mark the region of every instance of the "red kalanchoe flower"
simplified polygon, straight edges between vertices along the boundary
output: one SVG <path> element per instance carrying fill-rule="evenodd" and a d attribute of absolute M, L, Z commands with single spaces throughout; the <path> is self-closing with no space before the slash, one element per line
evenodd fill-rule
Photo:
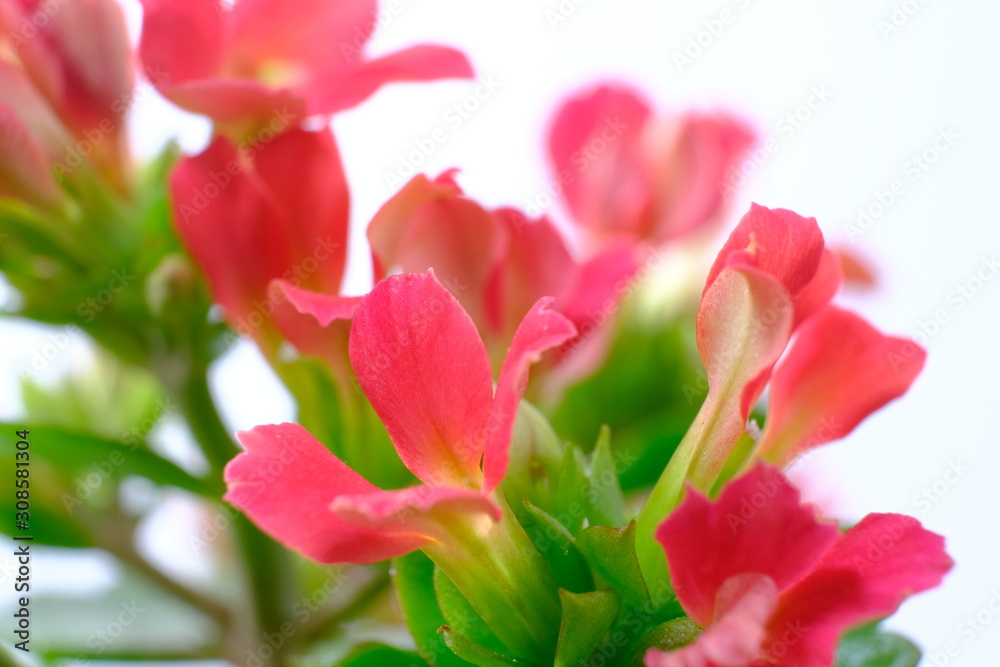
<path fill-rule="evenodd" d="M 577 224 L 596 235 L 620 235 L 657 244 L 690 234 L 719 218 L 725 199 L 724 177 L 753 143 L 754 133 L 738 120 L 724 114 L 689 113 L 672 119 L 657 118 L 648 102 L 636 90 L 621 84 L 605 84 L 572 97 L 557 112 L 549 137 L 549 151 L 555 176 L 565 194 L 565 202 Z"/>
<path fill-rule="evenodd" d="M 545 350 L 559 345 L 574 334 L 572 323 L 549 309 L 550 299 L 539 300 L 524 319 L 505 362 L 495 392 L 485 348 L 469 316 L 432 274 L 394 276 L 379 283 L 356 307 L 350 339 L 350 358 L 362 388 L 386 426 L 403 462 L 426 486 L 384 492 L 368 484 L 296 424 L 262 426 L 238 435 L 247 450 L 227 466 L 228 499 L 250 515 L 275 538 L 321 562 L 374 562 L 407 552 L 439 538 L 445 527 L 436 524 L 450 513 L 476 512 L 498 519 L 500 510 L 488 496 L 504 477 L 513 422 L 528 366 Z M 279 459 L 281 471 L 266 494 L 251 495 L 247 483 L 274 461 Z M 382 538 L 374 541 L 355 538 L 360 530 Z M 400 518 L 403 509 L 409 510 L 407 519 Z"/>
<path fill-rule="evenodd" d="M 696 321 L 698 349 L 706 370 L 709 391 L 699 412 L 638 517 L 638 543 L 643 570 L 654 579 L 662 568 L 661 552 L 653 537 L 657 525 L 680 500 L 686 480 L 705 493 L 713 489 L 729 464 L 728 477 L 736 473 L 748 457 L 757 456 L 783 464 L 805 449 L 846 435 L 863 418 L 906 390 L 922 367 L 923 351 L 912 342 L 884 337 L 855 316 L 832 309 L 829 303 L 844 281 L 838 255 L 826 247 L 816 221 L 782 209 L 770 209 L 754 204 L 727 240 L 709 273 Z M 775 381 L 774 414 L 769 418 L 759 452 L 746 430 L 748 418 L 794 334 L 799 336 Z"/>
<path fill-rule="evenodd" d="M 750 411 L 765 387 L 774 366 L 783 353 L 796 326 L 828 303 L 843 282 L 836 256 L 824 248 L 824 239 L 815 219 L 803 217 L 783 209 L 770 209 L 754 204 L 726 241 L 709 273 L 697 318 L 697 345 L 708 376 L 709 391 L 692 431 L 690 445 L 677 453 L 690 455 L 688 478 L 706 492 L 714 482 L 744 430 Z"/>
<path fill-rule="evenodd" d="M 376 281 L 395 270 L 412 273 L 433 268 L 439 279 L 450 289 L 475 322 L 496 365 L 501 361 L 519 323 L 539 297 L 552 295 L 555 309 L 570 319 L 586 340 L 573 341 L 574 356 L 598 361 L 603 352 L 601 333 L 609 303 L 612 309 L 626 292 L 627 283 L 638 267 L 636 251 L 627 243 L 612 244 L 585 261 L 577 261 L 570 253 L 561 234 L 547 218 L 531 219 L 511 208 L 488 210 L 464 195 L 449 171 L 432 180 L 421 174 L 415 177 L 381 208 L 367 228 L 372 249 Z M 574 364 L 587 365 L 576 358 Z"/>
<path fill-rule="evenodd" d="M 817 521 L 813 508 L 800 504 L 799 493 L 778 470 L 762 464 L 726 486 L 714 504 L 695 489 L 657 531 L 657 538 L 663 544 L 677 598 L 693 621 L 706 630 L 692 644 L 674 652 L 649 651 L 644 662 L 649 667 L 830 667 L 841 635 L 853 626 L 887 617 L 910 595 L 937 586 L 953 564 L 945 552 L 943 538 L 922 528 L 916 519 L 898 514 L 871 514 L 842 535 L 835 524 Z"/>
<path fill-rule="evenodd" d="M 279 111 L 294 116 L 330 114 L 359 104 L 386 83 L 472 77 L 473 71 L 462 52 L 440 46 L 420 45 L 370 60 L 359 53 L 371 36 L 377 15 L 376 0 L 312 0 L 290 4 L 273 0 L 239 0 L 230 8 L 218 0 L 143 0 L 145 15 L 139 51 L 146 68 L 157 73 L 154 83 L 164 96 L 185 109 L 210 116 L 217 121 L 246 130 L 264 126 Z"/>
<path fill-rule="evenodd" d="M 65 144 L 59 164 L 69 172 L 82 155 L 93 161 L 117 188 L 125 189 L 128 160 L 124 117 L 130 105 L 135 78 L 134 63 L 123 12 L 117 0 L 63 0 L 54 10 L 52 3 L 41 0 L 12 0 L 0 8 L 0 27 L 5 27 L 10 45 L 27 74 L 80 144 L 79 148 Z"/>
<path fill-rule="evenodd" d="M 548 309 L 551 299 L 542 299 L 527 313 L 512 343 L 494 391 L 488 355 L 472 321 L 452 295 L 430 273 L 393 276 L 377 284 L 354 312 L 349 348 L 351 362 L 362 389 L 386 427 L 401 460 L 424 485 L 389 491 L 376 488 L 338 459 L 298 424 L 260 426 L 237 436 L 247 451 L 233 459 L 224 472 L 229 489 L 225 497 L 277 540 L 320 562 L 372 563 L 423 548 L 453 580 L 488 621 L 511 647 L 525 654 L 551 644 L 547 621 L 559 613 L 555 586 L 546 570 L 536 570 L 522 559 L 531 543 L 507 510 L 497 487 L 505 475 L 515 415 L 525 388 L 528 368 L 544 351 L 561 344 L 576 333 L 570 321 Z M 515 579 L 497 580 L 496 572 L 506 572 Z"/>
<path fill-rule="evenodd" d="M 280 317 L 295 313 L 286 303 L 284 292 L 271 282 L 276 279 L 328 294 L 338 294 L 345 267 L 349 200 L 347 185 L 336 144 L 330 131 L 311 132 L 293 128 L 265 144 L 244 145 L 239 148 L 220 136 L 201 154 L 181 161 L 171 178 L 176 227 L 186 247 L 206 275 L 214 299 L 224 307 L 229 322 L 243 334 L 253 336 L 266 354 L 273 354 L 282 341 Z"/>

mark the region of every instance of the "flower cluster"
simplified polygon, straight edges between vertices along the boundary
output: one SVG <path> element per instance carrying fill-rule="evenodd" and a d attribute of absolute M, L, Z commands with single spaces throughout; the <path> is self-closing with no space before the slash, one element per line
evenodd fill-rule
<path fill-rule="evenodd" d="M 908 596 L 938 585 L 952 565 L 941 538 L 904 515 L 872 514 L 845 530 L 806 503 L 781 470 L 819 445 L 844 438 L 866 417 L 906 392 L 923 367 L 925 352 L 912 341 L 883 334 L 861 317 L 832 303 L 855 264 L 827 246 L 816 219 L 753 203 L 722 245 L 699 294 L 686 292 L 651 323 L 634 304 L 672 274 L 645 270 L 668 247 L 694 255 L 728 217 L 726 177 L 756 140 L 746 123 L 724 112 L 656 110 L 642 93 L 621 82 L 600 82 L 569 97 L 552 115 L 547 145 L 565 224 L 542 212 L 484 206 L 459 186 L 457 171 L 415 175 L 384 203 L 366 226 L 374 276 L 361 297 L 342 293 L 349 252 L 352 191 L 331 123 L 332 114 L 360 105 L 385 84 L 474 77 L 470 59 L 454 48 L 424 44 L 374 58 L 363 51 L 378 15 L 375 1 L 329 0 L 288 5 L 270 0 L 143 0 L 143 29 L 134 55 L 115 0 L 72 0 L 43 23 L 41 0 L 13 0 L 0 6 L 0 23 L 13 37 L 0 59 L 0 218 L 22 246 L 51 261 L 43 280 L 29 270 L 5 269 L 25 296 L 24 315 L 57 323 L 82 289 L 101 284 L 76 245 L 98 246 L 96 255 L 132 268 L 144 289 L 128 291 L 85 330 L 120 357 L 155 370 L 168 393 L 177 392 L 228 501 L 275 541 L 319 563 L 369 565 L 392 560 L 398 602 L 418 652 L 412 659 L 435 665 L 647 665 L 651 667 L 831 667 L 844 638 L 892 614 Z M 242 451 L 226 449 L 224 433 L 197 425 L 209 392 L 196 392 L 227 326 L 255 344 L 297 401 L 300 423 L 260 425 L 236 434 Z M 211 143 L 198 155 L 178 157 L 172 150 L 140 173 L 132 164 L 122 123 L 140 70 L 166 100 L 213 121 Z M 687 411 L 681 386 L 702 379 L 704 401 Z"/>

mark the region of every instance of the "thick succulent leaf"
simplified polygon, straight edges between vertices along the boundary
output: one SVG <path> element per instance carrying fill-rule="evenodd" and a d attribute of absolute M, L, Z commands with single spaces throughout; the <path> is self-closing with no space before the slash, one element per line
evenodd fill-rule
<path fill-rule="evenodd" d="M 921 657 L 921 652 L 913 643 L 901 636 L 879 630 L 876 624 L 870 624 L 850 631 L 842 639 L 837 651 L 836 667 L 916 667 Z"/>
<path fill-rule="evenodd" d="M 554 667 L 575 667 L 584 663 L 611 628 L 616 618 L 620 603 L 620 598 L 615 592 L 606 590 L 577 594 L 564 590 L 559 590 L 563 613 Z"/>
<path fill-rule="evenodd" d="M 649 589 L 640 569 L 635 550 L 635 522 L 630 522 L 626 527 L 620 528 L 597 526 L 585 528 L 576 540 L 582 552 L 594 568 L 621 596 L 630 605 L 640 607 L 649 603 L 650 599 Z"/>
<path fill-rule="evenodd" d="M 442 626 L 441 633 L 447 646 L 457 655 L 468 662 L 481 667 L 508 667 L 515 665 L 524 664 L 520 661 L 494 652 L 484 648 L 473 642 L 463 635 L 452 630 L 447 626 Z"/>
<path fill-rule="evenodd" d="M 458 657 L 446 644 L 444 635 L 437 631 L 447 623 L 437 600 L 434 583 L 435 564 L 422 552 L 418 551 L 393 559 L 393 578 L 406 623 L 416 642 L 419 654 L 429 664 L 436 667 L 461 667 L 471 664 Z"/>
<path fill-rule="evenodd" d="M 625 524 L 624 500 L 611 449 L 611 436 L 609 427 L 605 426 L 601 429 L 596 446 L 591 458 L 587 498 L 589 509 L 588 516 L 591 525 L 602 525 L 619 527 Z"/>
<path fill-rule="evenodd" d="M 524 527 L 535 547 L 548 562 L 560 587 L 576 593 L 594 590 L 594 581 L 587 561 L 579 549 L 572 534 L 558 520 L 525 499 L 523 505 L 533 523 Z"/>
<path fill-rule="evenodd" d="M 565 448 L 562 462 L 556 482 L 556 504 L 554 514 L 572 535 L 578 534 L 583 526 L 583 522 L 587 509 L 586 505 L 588 484 L 586 465 L 586 460 L 579 447 L 571 443 Z"/>

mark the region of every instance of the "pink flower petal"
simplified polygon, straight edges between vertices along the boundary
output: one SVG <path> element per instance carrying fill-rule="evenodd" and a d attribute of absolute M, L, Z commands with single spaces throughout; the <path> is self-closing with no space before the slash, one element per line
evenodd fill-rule
<path fill-rule="evenodd" d="M 299 68 L 315 69 L 324 67 L 344 69 L 348 66 L 353 55 L 363 48 L 377 26 L 378 4 L 375 0 L 298 0 L 292 12 L 287 3 L 274 0 L 238 0 L 228 17 L 233 37 L 233 61 L 264 68 L 269 63 L 281 64 L 294 63 Z"/>
<path fill-rule="evenodd" d="M 142 0 L 144 11 L 142 32 L 139 47 L 139 53 L 147 70 L 158 73 L 158 80 L 153 82 L 157 87 L 174 85 L 192 80 L 210 77 L 221 70 L 225 61 L 228 40 L 224 36 L 224 17 L 219 0 Z"/>
<path fill-rule="evenodd" d="M 703 627 L 708 627 L 719 615 L 717 593 L 728 579 L 746 573 L 757 573 L 770 577 L 781 590 L 809 571 L 840 535 L 835 525 L 818 523 L 812 510 L 801 505 L 799 493 L 778 470 L 764 465 L 758 465 L 743 476 L 730 482 L 714 503 L 695 490 L 689 488 L 686 499 L 661 525 L 656 534 L 666 553 L 672 582 L 679 600 L 693 621 Z"/>
<path fill-rule="evenodd" d="M 789 295 L 775 278 L 755 268 L 725 268 L 704 293 L 696 322 L 698 348 L 707 373 L 709 392 L 699 416 L 705 423 L 695 422 L 698 428 L 711 429 L 698 449 L 697 457 L 688 476 L 701 488 L 706 488 L 714 482 L 744 430 L 750 410 L 762 391 L 773 367 L 785 349 L 791 332 L 792 309 L 789 304 Z"/>
<path fill-rule="evenodd" d="M 418 486 L 398 490 L 364 494 L 338 496 L 331 506 L 333 513 L 343 520 L 378 531 L 397 532 L 403 531 L 426 535 L 438 540 L 447 540 L 447 525 L 462 515 L 485 515 L 495 522 L 501 521 L 501 509 L 477 490 L 465 488 Z"/>
<path fill-rule="evenodd" d="M 340 519 L 329 508 L 339 495 L 382 494 L 332 454 L 298 424 L 281 424 L 259 427 L 236 435 L 247 451 L 232 460 L 225 469 L 225 480 L 229 488 L 224 499 L 245 513 L 263 530 L 280 542 L 319 562 L 373 563 L 407 553 L 428 543 L 428 537 L 405 529 L 394 531 L 369 529 Z"/>
<path fill-rule="evenodd" d="M 844 274 L 838 254 L 825 247 L 820 262 L 811 281 L 796 294 L 793 300 L 795 312 L 795 320 L 792 327 L 797 329 L 801 323 L 828 305 L 844 283 Z"/>
<path fill-rule="evenodd" d="M 658 170 L 661 182 L 656 189 L 656 218 L 652 222 L 652 238 L 661 242 L 690 234 L 718 218 L 726 199 L 724 187 L 720 187 L 726 175 L 754 142 L 756 136 L 745 124 L 725 114 L 692 113 L 681 118 L 677 139 L 669 151 L 656 155 Z"/>
<path fill-rule="evenodd" d="M 823 236 L 814 218 L 805 218 L 785 209 L 769 209 L 753 203 L 750 211 L 743 217 L 719 253 L 709 273 L 705 288 L 706 293 L 722 270 L 728 266 L 752 266 L 777 279 L 793 298 L 812 281 L 820 265 L 824 246 Z"/>
<path fill-rule="evenodd" d="M 299 313 L 311 315 L 321 326 L 325 327 L 336 320 L 351 320 L 364 297 L 332 295 L 300 288 L 286 281 L 280 280 L 276 284 L 284 293 L 289 301 Z"/>
<path fill-rule="evenodd" d="M 79 0 L 59 3 L 58 9 L 44 0 L 24 0 L 9 5 L 22 8 L 19 24 L 8 35 L 18 59 L 35 85 L 78 139 L 86 140 L 99 131 L 101 141 L 87 140 L 89 160 L 98 166 L 109 181 L 124 190 L 128 177 L 125 173 L 126 148 L 124 106 L 131 98 L 135 79 L 133 59 L 122 8 L 116 0 Z M 38 32 L 27 39 L 16 39 L 27 24 Z"/>
<path fill-rule="evenodd" d="M 554 307 L 572 321 L 579 334 L 558 350 L 558 370 L 551 374 L 550 388 L 556 388 L 565 383 L 573 382 L 594 372 L 606 358 L 620 304 L 632 287 L 632 278 L 640 266 L 636 248 L 631 242 L 605 243 L 604 249 L 577 268 L 575 278 L 566 295 L 555 302 Z"/>
<path fill-rule="evenodd" d="M 337 149 L 328 133 L 293 130 L 277 136 L 261 150 L 239 152 L 227 139 L 219 138 L 199 156 L 185 159 L 177 166 L 171 179 L 177 229 L 185 245 L 207 277 L 215 299 L 224 306 L 231 323 L 242 332 L 251 334 L 267 353 L 272 353 L 280 342 L 272 319 L 284 297 L 270 290 L 271 280 L 282 278 L 302 286 L 334 293 L 339 289 L 346 257 L 347 191 Z M 306 164 L 309 176 L 293 185 L 288 174 L 297 173 Z"/>
<path fill-rule="evenodd" d="M 288 222 L 285 231 L 295 262 L 283 276 L 288 280 L 317 291 L 335 294 L 339 292 L 346 262 L 350 194 L 338 148 L 331 131 L 309 132 L 286 128 L 284 132 L 271 141 L 261 144 L 253 158 L 256 172 L 268 187 L 268 194 L 279 206 Z"/>
<path fill-rule="evenodd" d="M 639 268 L 640 264 L 635 246 L 627 242 L 607 243 L 604 249 L 579 266 L 571 291 L 564 298 L 557 302 L 557 308 L 570 319 L 584 334 L 584 327 L 589 330 L 595 328 L 601 321 L 610 319 L 616 311 L 621 300 L 631 287 L 631 279 Z"/>
<path fill-rule="evenodd" d="M 485 297 L 488 282 L 494 267 L 507 248 L 506 232 L 495 217 L 476 202 L 463 196 L 451 176 L 449 171 L 430 182 L 422 175 L 414 178 L 376 214 L 369 227 L 369 238 L 372 245 L 376 277 L 394 267 L 406 273 L 417 273 L 433 269 L 438 280 L 452 292 L 481 331 L 488 330 Z"/>
<path fill-rule="evenodd" d="M 327 115 L 358 104 L 387 83 L 399 81 L 425 81 L 473 75 L 465 54 L 453 49 L 427 45 L 415 46 L 369 62 L 362 51 L 379 24 L 375 0 L 328 1 L 304 0 L 289 12 L 287 4 L 270 0 L 239 0 L 229 9 L 217 0 L 143 0 L 146 11 L 140 53 L 147 69 L 160 74 L 153 82 L 162 93 L 180 106 L 224 122 L 231 137 L 258 132 L 274 114 L 267 109 L 288 107 L 299 121 L 303 115 Z"/>
<path fill-rule="evenodd" d="M 0 103 L 0 198 L 11 196 L 44 209 L 57 206 L 63 201 L 64 196 L 51 174 L 50 164 L 43 148 L 31 134 L 28 128 L 6 104 Z"/>
<path fill-rule="evenodd" d="M 301 354 L 321 358 L 326 362 L 341 384 L 342 391 L 351 381 L 351 370 L 347 351 L 351 320 L 363 297 L 346 297 L 326 294 L 298 288 L 285 281 L 272 281 L 270 293 L 275 297 L 276 306 L 274 318 L 281 333 Z"/>
<path fill-rule="evenodd" d="M 497 262 L 490 277 L 486 295 L 488 318 L 491 330 L 500 332 L 500 337 L 509 341 L 524 317 L 541 296 L 555 297 L 557 302 L 568 292 L 579 268 L 567 249 L 565 240 L 548 218 L 530 219 L 519 211 L 511 208 L 501 208 L 492 213 L 504 230 L 509 240 L 507 251 Z"/>
<path fill-rule="evenodd" d="M 954 563 L 944 552 L 944 538 L 922 528 L 917 520 L 907 516 L 890 514 L 871 514 L 846 532 L 824 556 L 813 572 L 781 594 L 778 613 L 771 619 L 769 638 L 764 644 L 765 654 L 777 655 L 775 648 L 781 643 L 781 664 L 790 667 L 825 667 L 833 663 L 837 643 L 844 632 L 851 627 L 891 615 L 906 597 L 938 585 Z M 799 641 L 787 641 L 790 628 Z"/>
<path fill-rule="evenodd" d="M 637 91 L 623 84 L 613 83 L 602 85 L 571 98 L 557 112 L 550 131 L 548 145 L 554 171 L 564 190 L 565 200 L 576 221 L 593 232 L 638 232 L 653 193 L 655 175 L 651 173 L 645 155 L 644 130 L 652 114 L 650 105 Z"/>
<path fill-rule="evenodd" d="M 178 233 L 187 249 L 206 276 L 214 299 L 224 307 L 230 323 L 240 332 L 252 335 L 265 350 L 275 348 L 279 342 L 271 317 L 273 307 L 268 290 L 271 280 L 282 276 L 293 263 L 290 247 L 285 236 L 286 223 L 276 202 L 266 196 L 266 185 L 240 164 L 235 146 L 220 137 L 200 155 L 180 161 L 171 177 L 171 190 L 175 213 L 174 220 Z M 226 165 L 235 165 L 231 172 Z"/>
<path fill-rule="evenodd" d="M 402 257 L 407 249 L 405 242 L 414 217 L 425 205 L 440 199 L 461 195 L 462 191 L 453 178 L 454 173 L 449 171 L 432 180 L 423 174 L 419 174 L 406 183 L 403 188 L 386 202 L 375 215 L 368 226 L 367 235 L 372 251 L 375 282 L 389 275 L 392 268 L 402 265 Z"/>
<path fill-rule="evenodd" d="M 27 129 L 32 138 L 44 151 L 47 157 L 54 162 L 63 163 L 68 162 L 68 150 L 73 141 L 49 104 L 35 87 L 21 68 L 0 59 L 0 103 L 10 109 L 17 118 Z"/>
<path fill-rule="evenodd" d="M 490 492 L 502 480 L 507 468 L 510 442 L 518 406 L 527 386 L 529 366 L 539 360 L 544 351 L 558 346 L 576 335 L 576 329 L 564 316 L 547 309 L 554 299 L 542 298 L 536 303 L 525 317 L 515 334 L 500 373 L 490 415 L 484 459 L 484 492 Z"/>
<path fill-rule="evenodd" d="M 417 275 L 398 275 L 379 282 L 358 308 L 354 318 L 349 347 L 351 362 L 363 390 L 386 427 L 404 464 L 427 485 L 478 486 L 483 478 L 480 466 L 492 399 L 492 378 L 486 350 L 470 317 L 430 272 Z"/>
<path fill-rule="evenodd" d="M 363 63 L 358 67 L 344 71 L 318 72 L 309 85 L 309 113 L 314 114 L 329 114 L 355 106 L 369 97 L 386 84 L 397 82 L 424 82 L 455 78 L 460 79 L 472 78 L 474 74 L 472 67 L 464 53 L 452 48 L 433 45 L 418 45 Z"/>
<path fill-rule="evenodd" d="M 762 459 L 778 464 L 784 464 L 803 451 L 847 435 L 868 415 L 905 393 L 923 367 L 926 353 L 919 345 L 908 339 L 884 336 L 856 314 L 830 306 L 808 320 L 801 328 L 788 353 L 774 373 L 767 422 L 757 453 Z"/>
<path fill-rule="evenodd" d="M 287 88 L 272 89 L 252 79 L 205 78 L 176 84 L 163 84 L 157 86 L 161 93 L 175 104 L 191 112 L 207 115 L 217 122 L 232 128 L 236 136 L 242 137 L 249 133 L 248 140 L 253 141 L 271 131 L 282 132 L 305 116 L 306 102 L 295 92 Z"/>
<path fill-rule="evenodd" d="M 643 663 L 648 667 L 746 667 L 755 659 L 766 636 L 766 625 L 778 602 L 778 591 L 773 580 L 762 574 L 748 573 L 732 577 L 724 582 L 717 595 L 717 619 L 691 644 L 676 651 L 664 652 L 653 649 L 647 652 Z"/>

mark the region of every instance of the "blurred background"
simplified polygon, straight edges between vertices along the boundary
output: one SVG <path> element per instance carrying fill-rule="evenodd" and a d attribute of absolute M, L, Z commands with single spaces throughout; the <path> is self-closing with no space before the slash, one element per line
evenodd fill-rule
<path fill-rule="evenodd" d="M 576 0 L 509 0 L 503 3 L 471 3 L 454 0 L 398 0 L 385 4 L 370 50 L 376 54 L 419 42 L 439 42 L 468 52 L 480 80 L 390 87 L 334 120 L 352 191 L 352 236 L 348 292 L 363 292 L 371 268 L 362 244 L 366 221 L 414 170 L 433 174 L 457 166 L 464 190 L 489 205 L 509 204 L 560 218 L 543 143 L 554 109 L 565 95 L 596 79 L 619 79 L 639 85 L 662 111 L 721 108 L 733 111 L 757 128 L 762 140 L 734 176 L 735 200 L 718 245 L 751 201 L 816 217 L 831 245 L 851 250 L 877 267 L 878 289 L 840 298 L 884 331 L 917 338 L 929 351 L 927 367 L 908 394 L 864 422 L 853 434 L 795 465 L 794 476 L 827 512 L 850 522 L 872 511 L 913 514 L 932 530 L 944 534 L 957 565 L 942 587 L 907 602 L 888 625 L 912 637 L 925 650 L 924 665 L 981 667 L 1000 655 L 1000 502 L 995 481 L 1000 470 L 1000 201 L 996 196 L 1000 147 L 1000 44 L 995 37 L 1000 5 L 988 2 L 907 0 L 807 4 L 784 0 L 718 0 L 702 3 Z M 211 385 L 231 430 L 293 418 L 293 404 L 251 343 L 241 343 L 212 369 Z M 57 347 L 40 380 L 56 386 L 67 370 L 89 361 L 89 346 L 80 333 L 4 319 L 0 321 L 0 419 L 15 422 L 23 409 L 18 400 L 19 369 L 37 352 Z M 172 108 L 145 83 L 131 112 L 130 131 L 139 156 L 152 157 L 172 138 L 193 154 L 208 142 L 209 123 Z M 179 495 L 145 525 L 143 551 L 164 569 L 196 579 L 211 575 L 181 535 L 198 533 L 203 518 Z M 34 560 L 34 591 L 83 594 L 111 586 L 117 574 L 109 559 L 49 549 Z M 167 417 L 152 435 L 178 461 L 198 465 L 181 429 Z M 135 33 L 142 15 L 137 2 L 122 0 Z M 14 560 L 7 553 L 0 572 L 5 601 Z M 427 138 L 440 127 L 446 139 L 426 151 Z"/>

